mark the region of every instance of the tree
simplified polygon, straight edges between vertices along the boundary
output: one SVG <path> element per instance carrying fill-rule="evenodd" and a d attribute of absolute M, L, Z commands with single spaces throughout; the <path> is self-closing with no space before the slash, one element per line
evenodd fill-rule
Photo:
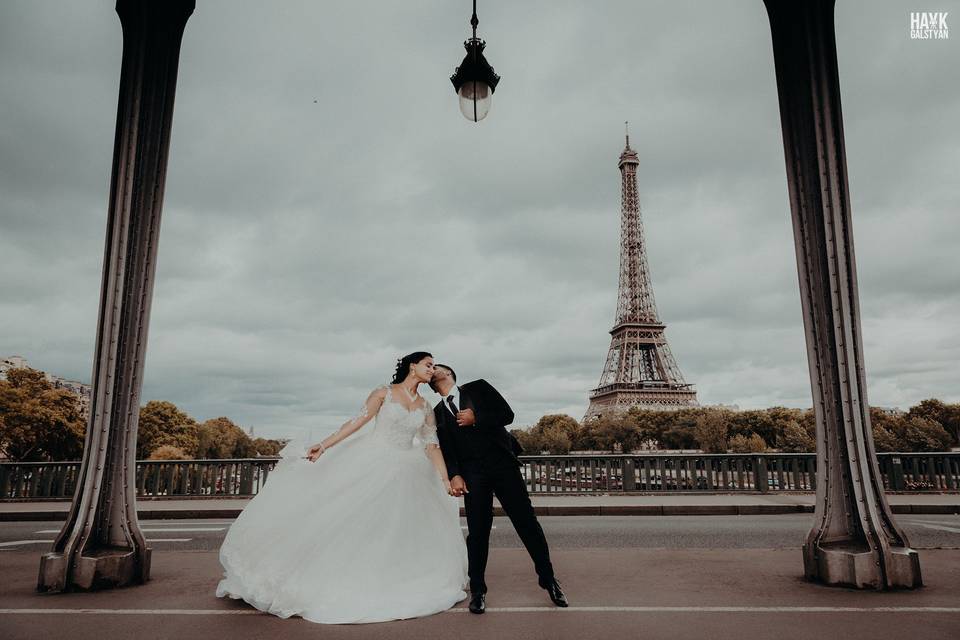
<path fill-rule="evenodd" d="M 944 429 L 950 433 L 952 437 L 952 446 L 960 446 L 960 403 L 946 404 L 946 409 L 941 415 L 941 423 Z"/>
<path fill-rule="evenodd" d="M 903 446 L 903 450 L 915 452 L 928 451 L 947 451 L 952 438 L 943 428 L 940 423 L 932 420 L 914 416 L 904 418 L 903 425 L 898 437 Z"/>
<path fill-rule="evenodd" d="M 153 460 L 188 460 L 192 458 L 180 448 L 172 445 L 163 445 L 152 451 L 148 459 Z"/>
<path fill-rule="evenodd" d="M 511 431 L 525 451 L 532 454 L 546 452 L 556 455 L 563 455 L 568 453 L 574 445 L 580 441 L 583 429 L 575 419 L 567 415 L 559 414 L 549 414 L 541 417 L 539 421 L 529 430 L 515 429 Z"/>
<path fill-rule="evenodd" d="M 767 450 L 767 445 L 762 437 L 755 433 L 748 437 L 740 434 L 733 436 L 730 440 L 730 449 L 732 453 L 761 453 Z"/>
<path fill-rule="evenodd" d="M 588 441 L 597 449 L 613 452 L 620 451 L 626 453 L 634 450 L 639 447 L 641 440 L 640 432 L 635 425 L 634 419 L 628 413 L 616 412 L 610 412 L 590 420 L 585 426 L 584 442 Z"/>
<path fill-rule="evenodd" d="M 541 446 L 552 455 L 564 455 L 570 452 L 572 444 L 571 438 L 567 433 L 560 429 L 550 429 L 543 433 L 541 439 Z"/>
<path fill-rule="evenodd" d="M 12 460 L 23 461 L 76 460 L 82 455 L 86 424 L 80 413 L 77 395 L 68 390 L 53 388 L 46 380 L 43 372 L 27 368 L 15 368 L 7 371 L 7 380 L 0 380 L 0 449 Z"/>
<path fill-rule="evenodd" d="M 266 439 L 258 437 L 251 442 L 257 456 L 276 456 L 283 447 L 284 443 L 278 440 L 272 439 Z"/>
<path fill-rule="evenodd" d="M 148 458 L 156 449 L 165 445 L 176 447 L 185 452 L 195 452 L 199 443 L 198 426 L 195 420 L 171 402 L 152 400 L 140 409 L 137 439 L 137 459 Z"/>
<path fill-rule="evenodd" d="M 950 444 L 960 445 L 960 404 L 946 404 L 939 400 L 931 398 L 923 400 L 916 405 L 910 408 L 907 414 L 907 418 L 921 418 L 937 422 L 952 436 Z"/>
<path fill-rule="evenodd" d="M 766 443 L 775 444 L 788 419 L 795 417 L 789 414 L 784 414 L 785 409 L 777 406 L 776 410 L 750 410 L 738 412 L 733 415 L 731 421 L 731 434 L 739 434 L 748 437 L 752 434 L 760 436 Z"/>
<path fill-rule="evenodd" d="M 598 441 L 598 435 L 595 428 L 595 420 L 586 420 L 581 426 L 578 438 L 573 444 L 573 449 L 579 451 L 595 451 L 603 448 Z"/>
<path fill-rule="evenodd" d="M 515 437 L 526 454 L 531 455 L 540 454 L 543 450 L 539 436 L 533 433 L 528 429 L 517 428 L 509 431 Z"/>
<path fill-rule="evenodd" d="M 695 432 L 695 423 L 693 424 L 677 424 L 664 431 L 659 440 L 666 449 L 697 449 L 697 440 Z"/>
<path fill-rule="evenodd" d="M 254 457 L 256 452 L 253 442 L 245 432 L 228 418 L 224 417 L 219 417 L 203 422 L 198 429 L 198 444 L 196 454 L 197 458 L 212 459 L 239 458 Z"/>
<path fill-rule="evenodd" d="M 877 453 L 890 452 L 895 452 L 899 450 L 899 444 L 895 435 L 889 430 L 882 425 L 874 422 L 872 425 L 872 430 L 875 450 Z"/>
<path fill-rule="evenodd" d="M 702 413 L 696 420 L 694 431 L 695 438 L 701 450 L 707 453 L 726 453 L 729 433 L 729 412 L 713 410 Z"/>
<path fill-rule="evenodd" d="M 787 422 L 779 439 L 779 451 L 787 453 L 799 453 L 812 452 L 816 451 L 816 441 L 795 419 Z"/>

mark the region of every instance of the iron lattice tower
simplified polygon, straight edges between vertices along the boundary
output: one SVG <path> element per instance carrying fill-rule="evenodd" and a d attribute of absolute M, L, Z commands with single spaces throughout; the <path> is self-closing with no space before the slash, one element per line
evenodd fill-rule
<path fill-rule="evenodd" d="M 627 131 L 626 146 L 619 159 L 622 185 L 620 267 L 617 312 L 611 343 L 598 387 L 592 391 L 585 420 L 612 411 L 624 411 L 634 406 L 646 409 L 670 410 L 699 405 L 693 385 L 685 382 L 664 335 L 665 325 L 660 320 L 653 293 L 645 248 L 644 236 L 639 204 L 636 173 L 639 163 L 637 151 L 631 150 Z"/>

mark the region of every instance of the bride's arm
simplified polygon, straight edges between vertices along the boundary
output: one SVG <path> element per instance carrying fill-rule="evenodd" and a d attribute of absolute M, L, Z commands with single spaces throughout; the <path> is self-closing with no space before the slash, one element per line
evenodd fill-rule
<path fill-rule="evenodd" d="M 424 422 L 418 430 L 418 434 L 421 440 L 423 440 L 426 454 L 435 468 L 450 495 L 454 495 L 452 492 L 446 466 L 437 435 L 437 427 L 434 413 L 428 405 L 426 409 Z"/>
<path fill-rule="evenodd" d="M 308 450 L 307 457 L 312 461 L 316 461 L 323 452 L 349 436 L 358 430 L 375 416 L 382 405 L 386 395 L 386 387 L 381 387 L 371 392 L 358 415 L 344 423 L 338 430 Z"/>
<path fill-rule="evenodd" d="M 447 471 L 442 452 L 437 444 L 426 444 L 426 453 L 436 470 L 449 494 L 453 495 L 449 478 L 448 479 Z"/>

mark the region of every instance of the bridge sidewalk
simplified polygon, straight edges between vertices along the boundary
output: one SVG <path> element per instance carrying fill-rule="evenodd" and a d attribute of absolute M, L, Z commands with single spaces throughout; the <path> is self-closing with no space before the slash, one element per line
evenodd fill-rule
<path fill-rule="evenodd" d="M 774 494 L 733 494 L 599 495 L 535 495 L 531 497 L 538 515 L 548 516 L 575 515 L 741 515 L 809 513 L 813 511 L 814 495 L 809 493 L 778 493 Z M 236 518 L 250 498 L 190 498 L 185 499 L 140 499 L 137 504 L 139 516 L 144 519 Z M 960 494 L 926 494 L 887 494 L 894 513 L 933 514 L 960 514 Z M 0 521 L 65 520 L 70 503 L 66 501 L 29 501 L 25 502 L 0 502 Z M 499 505 L 495 505 L 495 512 L 500 515 Z"/>

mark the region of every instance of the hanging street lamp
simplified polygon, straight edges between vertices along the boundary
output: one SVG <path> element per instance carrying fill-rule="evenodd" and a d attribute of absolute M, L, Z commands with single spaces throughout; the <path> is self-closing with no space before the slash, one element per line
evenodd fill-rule
<path fill-rule="evenodd" d="M 493 92 L 500 79 L 482 53 L 486 45 L 484 41 L 477 38 L 478 19 L 476 12 L 476 0 L 474 0 L 471 22 L 473 36 L 464 43 L 467 54 L 450 79 L 459 97 L 460 110 L 466 119 L 477 122 L 485 118 L 489 111 Z"/>

